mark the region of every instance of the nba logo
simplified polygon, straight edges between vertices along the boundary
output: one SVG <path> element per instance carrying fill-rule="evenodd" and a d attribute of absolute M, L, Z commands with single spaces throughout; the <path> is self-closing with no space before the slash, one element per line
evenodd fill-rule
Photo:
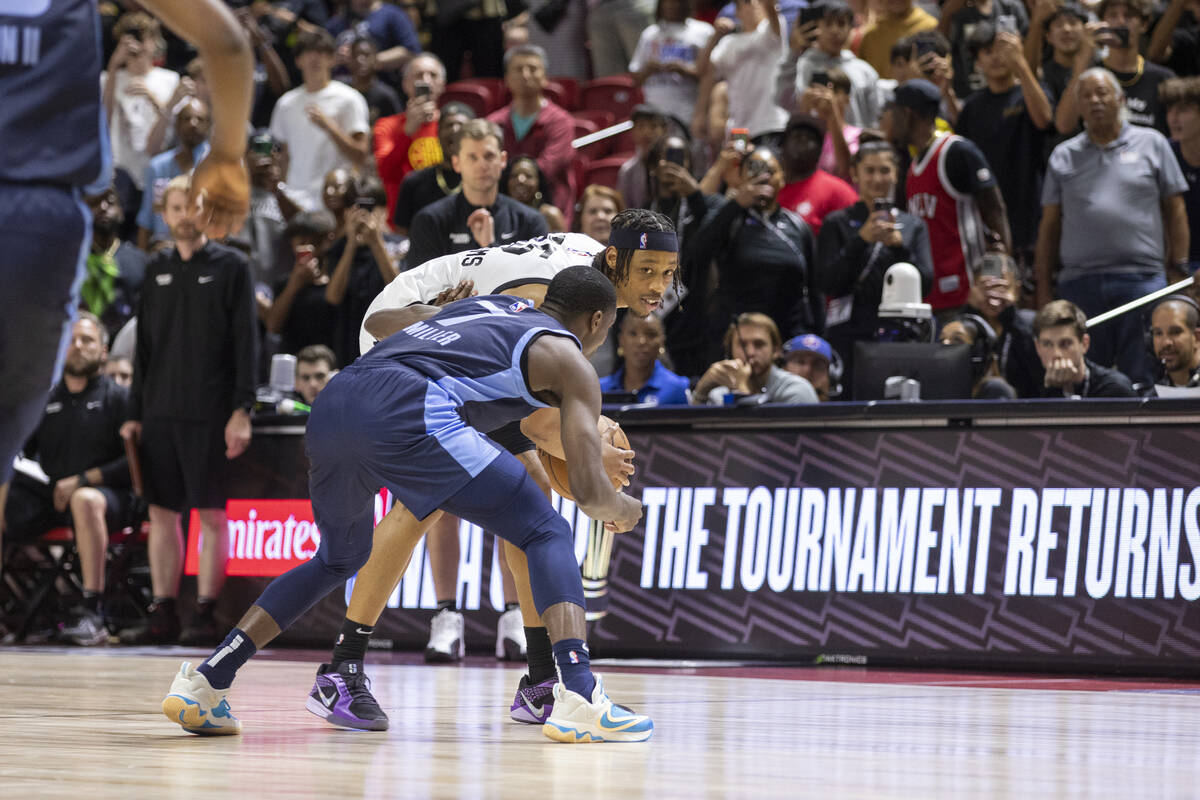
<path fill-rule="evenodd" d="M 640 236 L 639 243 L 640 249 L 646 249 L 647 245 L 647 234 L 643 232 Z"/>
<path fill-rule="evenodd" d="M 571 664 L 580 664 L 579 659 L 576 651 L 572 650 L 568 653 Z"/>

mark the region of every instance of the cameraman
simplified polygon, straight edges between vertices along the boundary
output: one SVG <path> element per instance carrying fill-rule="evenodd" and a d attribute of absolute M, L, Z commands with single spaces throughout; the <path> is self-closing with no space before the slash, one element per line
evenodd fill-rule
<path fill-rule="evenodd" d="M 1016 308 L 1016 303 L 1020 293 L 1020 282 L 1015 262 L 1007 254 L 988 252 L 972 270 L 972 284 L 968 297 L 967 312 L 979 316 L 991 326 L 996 336 L 995 349 L 999 374 L 1010 384 L 1020 398 L 1042 397 L 1045 371 L 1037 351 L 1033 331 L 1034 310 Z"/>

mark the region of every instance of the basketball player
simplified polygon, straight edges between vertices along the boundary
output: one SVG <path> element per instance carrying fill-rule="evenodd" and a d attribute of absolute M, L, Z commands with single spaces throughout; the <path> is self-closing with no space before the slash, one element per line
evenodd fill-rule
<path fill-rule="evenodd" d="M 444 256 L 401 274 L 375 299 L 367 313 L 360 342 L 365 352 L 378 340 L 400 328 L 408 305 L 438 296 L 454 297 L 469 291 L 470 284 L 487 292 L 504 291 L 539 303 L 551 278 L 569 265 L 591 264 L 611 279 L 617 291 L 617 305 L 643 317 L 659 307 L 676 274 L 678 240 L 668 217 L 643 209 L 628 209 L 613 218 L 610 246 L 604 247 L 581 234 L 555 234 L 507 246 Z M 387 729 L 387 717 L 367 687 L 362 668 L 369 638 L 422 535 L 438 520 L 440 513 L 420 520 L 400 506 L 394 507 L 376 529 L 372 556 L 357 576 L 345 619 L 329 664 L 322 665 L 307 705 L 333 725 L 372 730 Z M 521 551 L 505 543 L 506 555 L 518 592 L 526 633 L 528 673 L 522 677 L 510 711 L 513 720 L 542 725 L 552 711 L 555 670 L 548 635 L 531 600 L 529 571 Z M 490 437 L 516 457 L 548 496 L 550 484 L 536 455 L 534 443 L 561 458 L 556 412 L 543 410 L 524 422 L 491 432 Z M 609 474 L 618 476 L 621 462 L 633 453 L 607 446 Z M 321 693 L 337 691 L 343 700 L 331 709 L 320 702 Z"/>
<path fill-rule="evenodd" d="M 91 218 L 83 194 L 103 191 L 111 180 L 111 159 L 97 76 L 103 71 L 99 20 L 95 0 L 0 0 L 0 37 L 15 48 L 0 48 L 0 263 L 0 457 L 0 520 L 16 453 L 38 420 L 62 362 L 90 246 Z M 208 69 L 214 109 L 210 154 L 195 170 L 190 199 L 199 203 L 209 236 L 222 236 L 239 228 L 248 210 L 248 180 L 242 160 L 252 84 L 253 56 L 243 31 L 221 0 L 143 0 L 171 29 L 196 46 Z"/>
<path fill-rule="evenodd" d="M 410 514 L 423 519 L 439 507 L 517 544 L 531 564 L 532 596 L 549 632 L 561 680 L 555 687 L 554 709 L 542 731 L 557 741 L 643 741 L 653 733 L 652 721 L 613 704 L 589 667 L 582 582 L 574 559 L 573 532 L 516 459 L 481 434 L 542 408 L 560 408 L 563 444 L 578 505 L 592 517 L 609 521 L 613 531 L 630 530 L 642 516 L 640 502 L 614 489 L 602 467 L 597 424 L 601 399 L 598 380 L 586 357 L 599 348 L 615 317 L 615 291 L 606 277 L 590 267 L 571 267 L 557 274 L 547 289 L 541 312 L 528 300 L 509 295 L 490 295 L 462 300 L 441 308 L 419 305 L 408 309 L 409 324 L 334 377 L 316 401 L 305 432 L 314 517 L 323 534 L 316 556 L 274 580 L 212 655 L 196 668 L 184 663 L 163 703 L 164 714 L 193 734 L 240 733 L 226 697 L 237 669 L 313 604 L 363 566 L 372 549 L 375 492 L 384 485 Z M 319 700 L 331 707 L 341 699 L 333 690 Z"/>

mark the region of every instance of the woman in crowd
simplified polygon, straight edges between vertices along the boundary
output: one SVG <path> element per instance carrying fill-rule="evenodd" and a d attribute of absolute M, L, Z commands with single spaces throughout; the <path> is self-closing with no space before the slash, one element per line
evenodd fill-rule
<path fill-rule="evenodd" d="M 622 195 L 615 189 L 597 184 L 589 184 L 583 191 L 578 205 L 576 219 L 580 232 L 607 246 L 611 230 L 611 220 L 626 207 Z"/>
<path fill-rule="evenodd" d="M 548 201 L 552 193 L 543 173 L 534 159 L 526 156 L 520 156 L 510 162 L 501 181 L 504 193 L 516 200 L 539 211 L 545 219 L 549 232 L 563 232 L 567 230 L 565 219 L 561 210 Z"/>
<path fill-rule="evenodd" d="M 972 381 L 972 398 L 994 400 L 1016 398 L 1016 393 L 1012 386 L 999 375 L 995 347 L 997 340 L 995 332 L 985 320 L 976 314 L 964 313 L 952 317 L 943 327 L 939 338 L 942 345 L 967 344 L 971 349 Z"/>
<path fill-rule="evenodd" d="M 653 314 L 643 318 L 624 312 L 619 321 L 617 356 L 621 359 L 620 365 L 614 373 L 600 380 L 601 391 L 608 393 L 623 393 L 634 394 L 638 403 L 654 405 L 688 405 L 687 379 L 675 374 L 666 368 L 660 360 L 665 356 L 665 330 L 661 321 Z"/>

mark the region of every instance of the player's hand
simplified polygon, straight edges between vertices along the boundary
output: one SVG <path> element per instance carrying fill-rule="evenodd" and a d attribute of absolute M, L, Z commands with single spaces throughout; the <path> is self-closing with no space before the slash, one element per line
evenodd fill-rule
<path fill-rule="evenodd" d="M 249 414 L 244 410 L 239 408 L 232 413 L 225 427 L 224 436 L 227 449 L 226 458 L 231 460 L 236 458 L 246 451 L 251 441 L 251 424 Z"/>
<path fill-rule="evenodd" d="M 71 497 L 79 487 L 79 480 L 77 475 L 67 477 L 63 478 L 56 482 L 53 491 L 53 505 L 55 510 L 59 512 L 65 511 L 68 506 Z"/>
<path fill-rule="evenodd" d="M 1054 388 L 1070 388 L 1083 381 L 1083 375 L 1076 367 L 1075 363 L 1068 358 L 1056 357 L 1045 371 L 1044 386 Z"/>
<path fill-rule="evenodd" d="M 614 443 L 615 433 L 619 430 L 619 426 L 615 423 L 600 433 L 602 448 L 602 461 L 605 472 L 615 488 L 629 486 L 630 478 L 635 472 L 633 462 L 635 451 L 617 447 Z"/>
<path fill-rule="evenodd" d="M 249 210 L 249 182 L 247 170 L 240 155 L 235 158 L 218 155 L 214 149 L 195 169 L 192 177 L 190 201 L 199 211 L 199 223 L 201 228 L 209 237 L 218 238 L 233 234 L 242 228 Z"/>
<path fill-rule="evenodd" d="M 469 279 L 464 279 L 454 286 L 439 293 L 430 304 L 434 306 L 443 306 L 453 302 L 473 296 L 478 293 L 474 290 L 474 282 Z"/>
<path fill-rule="evenodd" d="M 485 208 L 478 208 L 469 215 L 467 222 L 468 227 L 475 241 L 482 247 L 490 247 L 495 239 L 495 222 L 489 210 Z"/>
<path fill-rule="evenodd" d="M 119 430 L 119 434 L 123 440 L 131 443 L 136 446 L 140 444 L 142 433 L 142 422 L 134 420 L 129 420 L 122 424 Z"/>
<path fill-rule="evenodd" d="M 621 512 L 616 519 L 605 523 L 605 529 L 618 533 L 630 531 L 638 524 L 642 515 L 642 504 L 637 500 L 624 493 L 619 493 L 618 498 L 621 508 Z"/>

